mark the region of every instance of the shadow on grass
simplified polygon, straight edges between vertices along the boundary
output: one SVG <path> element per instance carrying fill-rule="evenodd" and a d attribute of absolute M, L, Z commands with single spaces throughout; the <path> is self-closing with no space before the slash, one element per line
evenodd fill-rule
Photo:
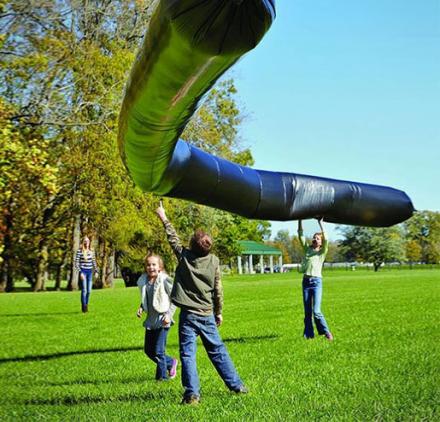
<path fill-rule="evenodd" d="M 274 340 L 280 337 L 279 335 L 273 334 L 271 335 L 252 336 L 246 337 L 229 338 L 225 338 L 224 337 L 223 342 L 228 343 L 252 343 L 264 340 Z"/>
<path fill-rule="evenodd" d="M 63 352 L 41 355 L 32 355 L 21 357 L 0 358 L 0 363 L 18 362 L 41 361 L 62 358 L 62 357 L 71 356 L 92 354 L 111 353 L 121 352 L 142 351 L 143 347 L 131 346 L 133 347 L 126 347 L 103 349 L 98 349 L 77 351 Z M 225 338 L 222 340 L 226 343 L 251 343 L 266 340 L 275 340 L 280 336 L 273 334 L 269 335 L 229 338 Z"/>
<path fill-rule="evenodd" d="M 81 314 L 80 310 L 77 311 L 61 312 L 37 313 L 31 313 L 11 314 L 0 314 L 0 318 L 7 317 L 17 317 L 42 316 L 66 315 L 71 314 Z"/>
<path fill-rule="evenodd" d="M 4 363 L 13 362 L 17 362 L 40 361 L 54 359 L 70 356 L 82 355 L 107 353 L 124 352 L 136 351 L 143 350 L 143 347 L 137 347 L 133 346 L 131 347 L 112 348 L 106 349 L 98 349 L 78 351 L 62 352 L 50 354 L 42 355 L 32 355 L 21 357 L 0 358 L 0 364 Z"/>
<path fill-rule="evenodd" d="M 33 383 L 32 385 L 59 386 L 58 387 L 68 386 L 91 385 L 95 386 L 104 384 L 114 384 L 118 383 L 120 384 L 143 383 L 147 380 L 148 375 L 146 376 L 139 376 L 135 377 L 125 378 L 121 380 L 110 379 L 98 380 L 77 380 L 64 382 L 60 382 L 44 381 Z"/>
<path fill-rule="evenodd" d="M 124 394 L 114 397 L 79 397 L 69 396 L 54 398 L 38 398 L 23 400 L 21 404 L 28 405 L 49 405 L 53 406 L 64 405 L 72 405 L 91 404 L 123 402 L 140 401 L 156 401 L 170 398 L 170 391 L 161 391 L 159 392 L 145 392 L 141 394 Z M 16 400 L 13 404 L 17 404 Z"/>

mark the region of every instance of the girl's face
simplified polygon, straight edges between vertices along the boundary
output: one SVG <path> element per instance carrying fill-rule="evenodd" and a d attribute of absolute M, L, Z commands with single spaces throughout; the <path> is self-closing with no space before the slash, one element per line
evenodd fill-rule
<path fill-rule="evenodd" d="M 317 234 L 314 234 L 312 241 L 312 245 L 314 248 L 321 247 L 322 245 L 322 236 L 320 234 L 316 233 Z"/>
<path fill-rule="evenodd" d="M 83 240 L 83 247 L 87 248 L 88 249 L 90 245 L 90 241 L 88 237 L 85 237 Z"/>
<path fill-rule="evenodd" d="M 146 268 L 147 276 L 148 274 L 149 279 L 156 279 L 160 271 L 161 271 L 160 264 L 158 257 L 152 256 L 147 259 Z"/>

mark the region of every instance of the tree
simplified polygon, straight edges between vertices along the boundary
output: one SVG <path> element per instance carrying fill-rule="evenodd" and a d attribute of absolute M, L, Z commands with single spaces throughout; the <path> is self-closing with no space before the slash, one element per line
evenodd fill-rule
<path fill-rule="evenodd" d="M 13 277 L 25 278 L 35 291 L 45 289 L 48 271 L 55 274 L 57 287 L 63 270 L 70 274 L 69 286 L 74 290 L 77 285 L 77 274 L 71 264 L 79 241 L 80 232 L 91 235 L 95 240 L 101 277 L 95 281 L 98 288 L 111 284 L 114 261 L 123 268 L 142 269 L 142 258 L 151 248 L 162 254 L 172 264 L 172 258 L 154 215 L 158 200 L 152 195 L 141 192 L 130 179 L 121 162 L 116 144 L 116 133 L 123 88 L 150 15 L 152 0 L 98 0 L 83 2 L 32 0 L 31 4 L 17 0 L 0 3 L 0 96 L 2 110 L 5 148 L 1 155 L 3 186 L 14 186 L 14 193 L 9 195 L 5 187 L 1 200 L 2 219 L 0 223 L 1 287 L 13 286 Z M 214 87 L 181 136 L 212 153 L 244 165 L 252 165 L 253 159 L 249 149 L 242 147 L 237 133 L 243 117 L 235 99 L 236 89 L 232 80 L 227 80 Z M 248 220 L 205 207 L 176 200 L 167 200 L 174 213 L 176 225 L 186 238 L 194 226 L 206 227 L 216 238 L 216 252 L 225 260 L 236 253 L 235 240 L 246 238 L 261 239 L 267 235 L 268 223 Z"/>
<path fill-rule="evenodd" d="M 341 230 L 343 234 L 344 238 L 340 243 L 341 250 L 346 260 L 351 261 L 359 260 L 373 263 L 376 272 L 384 262 L 403 261 L 405 257 L 404 242 L 401 229 L 398 225 L 388 228 L 352 227 L 348 227 Z"/>
<path fill-rule="evenodd" d="M 417 259 L 427 263 L 436 263 L 440 262 L 440 213 L 431 211 L 419 211 L 414 214 L 412 218 L 408 220 L 403 224 L 407 241 L 408 239 L 410 250 L 408 251 L 412 254 L 416 253 L 415 244 L 417 244 L 420 251 L 421 258 Z"/>
<path fill-rule="evenodd" d="M 407 240 L 405 244 L 405 248 L 406 256 L 407 260 L 412 264 L 412 263 L 421 261 L 422 257 L 422 248 L 420 244 L 415 240 Z"/>
<path fill-rule="evenodd" d="M 292 240 L 290 237 L 288 230 L 279 230 L 276 235 L 272 243 L 275 247 L 281 250 L 282 254 L 282 258 L 284 263 L 291 263 L 292 249 Z"/>
<path fill-rule="evenodd" d="M 9 249 L 17 246 L 18 233 L 6 228 L 20 217 L 24 222 L 20 229 L 30 241 L 20 247 L 23 272 L 36 290 L 44 288 L 44 276 L 49 268 L 52 250 L 57 258 L 64 255 L 54 248 L 62 242 L 51 242 L 54 233 L 60 233 L 56 228 L 62 224 L 69 226 L 78 216 L 83 227 L 100 231 L 99 237 L 106 246 L 102 248 L 104 256 L 103 262 L 108 262 L 108 243 L 105 231 L 113 218 L 109 185 L 122 177 L 132 187 L 116 153 L 115 130 L 122 89 L 138 42 L 141 38 L 148 15 L 148 6 L 152 1 L 135 1 L 51 2 L 36 0 L 30 5 L 19 1 L 11 1 L 0 7 L 1 49 L 0 76 L 3 82 L 0 88 L 0 94 L 11 107 L 8 118 L 16 131 L 31 136 L 35 150 L 44 151 L 47 165 L 58 170 L 55 191 L 50 195 L 33 197 L 33 215 L 24 213 L 20 210 L 3 208 L 5 230 L 15 236 L 2 236 L 3 256 L 10 257 Z M 11 267 L 3 259 L 3 268 Z"/>

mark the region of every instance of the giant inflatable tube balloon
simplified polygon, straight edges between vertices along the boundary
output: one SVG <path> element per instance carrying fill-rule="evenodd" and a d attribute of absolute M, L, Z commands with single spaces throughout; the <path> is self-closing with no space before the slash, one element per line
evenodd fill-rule
<path fill-rule="evenodd" d="M 195 111 L 200 100 L 222 74 L 245 53 L 255 47 L 269 28 L 275 16 L 274 0 L 160 0 L 156 5 L 140 51 L 133 66 L 121 108 L 118 139 L 121 156 L 131 177 L 143 190 L 166 196 L 189 200 L 235 213 L 252 219 L 289 220 L 323 217 L 327 221 L 335 223 L 370 226 L 388 226 L 404 221 L 413 214 L 412 202 L 404 192 L 388 187 L 330 179 L 299 174 L 263 171 L 241 166 L 209 154 L 179 139 L 180 134 Z"/>

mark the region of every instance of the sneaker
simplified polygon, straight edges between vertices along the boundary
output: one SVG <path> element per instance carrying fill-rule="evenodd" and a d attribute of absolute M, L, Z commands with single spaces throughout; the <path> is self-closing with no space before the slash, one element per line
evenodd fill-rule
<path fill-rule="evenodd" d="M 169 371 L 169 377 L 170 379 L 174 379 L 176 377 L 177 371 L 178 361 L 177 359 L 173 359 L 172 365 Z"/>
<path fill-rule="evenodd" d="M 188 396 L 184 396 L 181 402 L 181 404 L 196 405 L 200 402 L 200 397 L 194 394 L 192 394 Z"/>
<path fill-rule="evenodd" d="M 235 393 L 240 394 L 247 394 L 249 392 L 247 388 L 243 385 L 243 384 L 238 387 L 238 388 L 233 390 Z"/>
<path fill-rule="evenodd" d="M 331 332 L 327 332 L 325 335 L 325 337 L 328 339 L 326 340 L 332 341 L 334 340 L 333 336 Z"/>

